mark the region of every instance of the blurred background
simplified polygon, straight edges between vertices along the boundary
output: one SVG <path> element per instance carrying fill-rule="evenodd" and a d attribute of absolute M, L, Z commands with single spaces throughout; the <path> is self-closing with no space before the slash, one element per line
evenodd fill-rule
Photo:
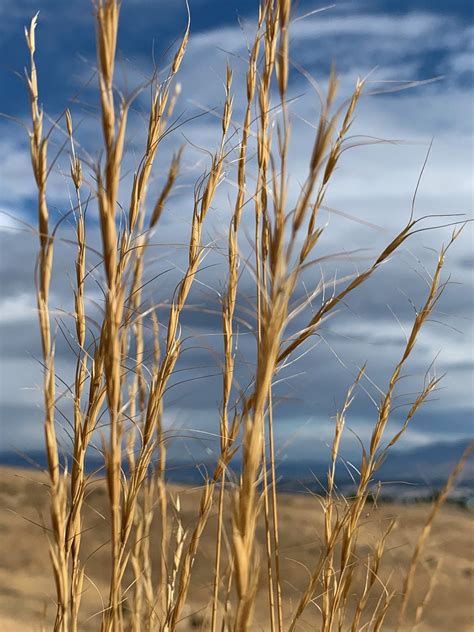
<path fill-rule="evenodd" d="M 436 227 L 419 233 L 331 318 L 308 343 L 303 357 L 283 369 L 275 385 L 275 419 L 280 465 L 324 462 L 334 425 L 334 416 L 360 367 L 367 362 L 367 377 L 351 408 L 344 447 L 345 458 L 355 459 L 372 426 L 380 394 L 399 355 L 417 307 L 422 304 L 439 247 L 449 239 L 452 224 L 473 216 L 473 11 L 471 2 L 426 0 L 337 2 L 334 7 L 303 0 L 296 3 L 291 27 L 292 67 L 289 105 L 292 121 L 290 201 L 305 177 L 320 108 L 318 87 L 324 92 L 332 63 L 340 77 L 338 104 L 349 97 L 358 77 L 367 77 L 366 97 L 362 99 L 352 132 L 352 149 L 343 156 L 319 220 L 326 227 L 314 265 L 308 269 L 298 290 L 301 299 L 321 281 L 337 280 L 367 266 L 410 217 L 428 217 L 419 228 Z M 49 201 L 55 221 L 62 220 L 56 252 L 51 305 L 57 324 L 58 387 L 65 392 L 58 404 L 58 418 L 65 455 L 69 445 L 67 385 L 75 371 L 69 336 L 74 247 L 69 241 L 74 228 L 63 108 L 71 108 L 82 158 L 91 165 L 98 157 L 100 126 L 95 74 L 93 5 L 87 0 L 21 0 L 0 5 L 0 458 L 5 463 L 42 460 L 41 365 L 34 292 L 34 269 L 37 252 L 35 184 L 30 164 L 28 135 L 29 106 L 23 69 L 29 63 L 23 30 L 38 9 L 37 58 L 41 100 L 51 127 Z M 184 144 L 183 168 L 177 187 L 152 238 L 142 308 L 157 304 L 164 315 L 185 256 L 191 216 L 193 188 L 215 146 L 223 101 L 226 62 L 234 67 L 234 124 L 242 120 L 247 47 L 256 26 L 257 0 L 189 0 L 192 35 L 179 77 L 180 89 L 169 133 L 162 143 L 148 198 L 150 208 L 166 176 L 171 154 Z M 450 252 L 444 273 L 451 278 L 434 318 L 427 324 L 399 392 L 391 427 L 399 426 L 407 405 L 422 386 L 427 371 L 447 374 L 435 396 L 418 414 L 385 475 L 403 471 L 406 476 L 443 477 L 473 432 L 474 390 L 473 305 L 473 228 L 469 225 Z M 212 458 L 221 392 L 220 298 L 226 279 L 225 241 L 232 207 L 235 150 L 204 230 L 209 251 L 183 320 L 184 353 L 165 402 L 165 423 L 171 438 L 170 458 L 178 462 Z M 143 151 L 149 90 L 146 84 L 156 68 L 163 78 L 188 18 L 184 1 L 123 0 L 116 87 L 125 96 L 140 88 L 131 111 L 121 203 L 127 205 L 126 193 Z M 253 274 L 244 265 L 239 294 L 238 383 L 245 390 L 251 375 L 255 344 L 252 323 L 246 316 L 255 302 Z M 90 250 L 89 316 L 101 309 L 103 277 L 97 252 Z M 100 250 L 92 170 L 84 168 L 92 193 L 86 216 L 90 245 Z M 242 260 L 251 253 L 253 207 L 248 203 L 241 240 Z M 291 327 L 302 328 L 307 317 L 300 317 Z"/>

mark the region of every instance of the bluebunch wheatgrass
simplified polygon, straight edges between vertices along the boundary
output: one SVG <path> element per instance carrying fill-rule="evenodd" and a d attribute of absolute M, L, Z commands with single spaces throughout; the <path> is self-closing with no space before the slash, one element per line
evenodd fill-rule
<path fill-rule="evenodd" d="M 143 308 L 143 288 L 151 232 L 158 230 L 180 175 L 184 147 L 175 152 L 163 176 L 164 184 L 154 200 L 148 201 L 148 190 L 160 148 L 167 137 L 180 88 L 176 82 L 190 37 L 190 16 L 165 78 L 150 80 L 150 102 L 143 154 L 133 175 L 123 222 L 118 222 L 119 186 L 123 175 L 129 113 L 135 94 L 126 100 L 115 88 L 114 75 L 121 1 L 96 0 L 97 64 L 103 158 L 94 165 L 96 203 L 100 220 L 101 264 L 106 283 L 104 305 L 93 341 L 88 340 L 87 313 L 88 237 L 82 193 L 85 177 L 70 111 L 64 113 L 70 156 L 70 175 L 75 193 L 76 236 L 74 314 L 77 353 L 73 397 L 73 443 L 71 472 L 60 466 L 55 417 L 55 351 L 49 305 L 55 235 L 47 205 L 48 134 L 44 135 L 34 56 L 36 16 L 26 34 L 31 60 L 28 87 L 32 113 L 31 158 L 38 191 L 38 226 L 40 249 L 37 270 L 37 296 L 44 369 L 44 422 L 50 492 L 51 533 L 50 548 L 56 591 L 55 632 L 75 632 L 81 629 L 81 597 L 88 574 L 82 551 L 86 490 L 92 478 L 86 475 L 86 455 L 101 414 L 108 414 L 109 434 L 103 438 L 102 450 L 110 513 L 110 579 L 101 617 L 101 632 L 174 632 L 184 616 L 202 537 L 216 504 L 217 523 L 211 594 L 202 629 L 242 632 L 252 629 L 261 567 L 266 570 L 268 628 L 273 632 L 297 631 L 310 603 L 317 603 L 320 615 L 314 615 L 314 626 L 326 632 L 336 629 L 381 630 L 396 596 L 388 586 L 376 596 L 379 569 L 394 522 L 385 527 L 372 555 L 360 560 L 358 543 L 364 509 L 382 460 L 409 427 L 412 418 L 439 384 L 439 377 L 429 377 L 407 413 L 402 428 L 387 439 L 395 390 L 420 334 L 446 287 L 442 274 L 446 253 L 461 231 L 455 230 L 447 247 L 442 247 L 423 307 L 416 313 L 404 348 L 381 397 L 368 448 L 364 450 L 354 498 L 344 499 L 337 492 L 336 471 L 340 446 L 355 389 L 365 379 L 365 368 L 359 372 L 336 419 L 330 464 L 321 505 L 324 512 L 323 547 L 309 569 L 309 578 L 292 609 L 285 598 L 280 537 L 272 383 L 278 374 L 352 292 L 356 291 L 419 230 L 420 220 L 412 218 L 366 268 L 342 280 L 326 298 L 327 285 L 322 277 L 295 308 L 297 289 L 325 230 L 318 223 L 330 183 L 344 152 L 366 82 L 358 80 L 349 99 L 337 106 L 338 82 L 335 70 L 331 71 L 307 162 L 307 173 L 294 203 L 289 202 L 291 119 L 288 93 L 291 71 L 290 43 L 292 11 L 291 0 L 261 0 L 254 38 L 249 47 L 242 122 L 235 122 L 233 70 L 227 66 L 219 131 L 206 168 L 189 199 L 190 229 L 185 268 L 167 305 L 166 317 L 160 319 L 156 308 Z M 226 286 L 222 296 L 222 400 L 216 411 L 216 431 L 219 437 L 215 467 L 200 489 L 196 521 L 185 529 L 179 501 L 171 496 L 166 480 L 167 449 L 164 425 L 165 395 L 183 350 L 181 323 L 206 251 L 203 239 L 219 189 L 228 176 L 230 157 L 236 154 L 236 183 L 226 245 Z M 239 242 L 246 205 L 253 210 L 253 259 L 248 265 L 254 282 L 255 373 L 248 389 L 242 392 L 237 383 L 236 333 L 242 255 Z M 434 506 L 417 545 L 404 583 L 399 625 L 403 623 L 419 557 L 434 519 L 465 462 L 465 454 Z M 266 564 L 261 565 L 256 527 L 263 522 Z M 242 460 L 238 477 L 231 486 L 228 473 L 238 451 Z M 154 566 L 151 543 L 158 522 L 159 564 Z M 306 326 L 289 334 L 294 317 L 307 314 Z M 146 372 L 143 363 L 148 350 L 153 358 Z M 417 610 L 415 625 L 421 621 L 423 603 Z M 255 137 L 256 160 L 249 149 Z M 356 593 L 355 607 L 350 605 L 350 593 Z"/>

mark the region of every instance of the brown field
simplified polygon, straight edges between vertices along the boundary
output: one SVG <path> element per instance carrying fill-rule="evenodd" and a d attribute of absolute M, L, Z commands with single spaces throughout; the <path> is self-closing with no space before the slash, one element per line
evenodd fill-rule
<path fill-rule="evenodd" d="M 46 478 L 40 472 L 3 467 L 1 471 L 0 504 L 1 561 L 0 568 L 0 629 L 5 632 L 39 631 L 43 621 L 49 629 L 55 610 L 54 593 L 47 543 L 43 531 L 30 521 L 38 522 L 47 516 Z M 409 613 L 413 618 L 416 607 L 423 599 L 435 568 L 441 564 L 431 601 L 427 605 L 419 631 L 437 630 L 463 632 L 473 629 L 474 613 L 472 602 L 474 587 L 474 547 L 472 513 L 456 507 L 446 505 L 437 517 L 416 578 Z M 311 567 L 316 562 L 323 525 L 322 513 L 315 497 L 294 494 L 281 497 L 282 568 L 285 614 L 291 613 L 292 600 L 300 594 L 306 575 L 305 565 Z M 397 517 L 398 523 L 391 535 L 383 561 L 380 577 L 384 583 L 391 573 L 390 590 L 399 587 L 416 539 L 430 510 L 427 504 L 408 506 L 382 504 L 379 508 L 367 507 L 360 537 L 361 565 L 363 556 L 370 553 L 383 528 L 392 517 Z M 87 524 L 90 528 L 84 536 L 84 548 L 90 556 L 86 570 L 91 580 L 85 582 L 80 630 L 89 631 L 100 629 L 100 616 L 93 615 L 101 610 L 99 591 L 106 600 L 110 560 L 107 545 L 110 527 L 105 487 L 98 481 L 88 500 Z M 215 521 L 211 518 L 196 562 L 188 607 L 180 627 L 184 630 L 199 629 L 206 630 L 206 614 L 211 596 Z M 180 488 L 171 486 L 171 494 L 180 493 L 183 524 L 191 524 L 195 518 L 196 494 L 191 488 Z M 268 628 L 261 622 L 268 619 L 265 575 L 262 571 L 256 609 L 256 620 L 251 629 L 264 630 Z M 317 609 L 309 607 L 305 620 L 298 629 L 313 630 L 317 617 Z M 261 526 L 257 535 L 261 546 L 264 531 Z M 391 630 L 391 620 L 389 616 L 383 630 Z M 156 559 L 156 548 L 151 555 Z"/>

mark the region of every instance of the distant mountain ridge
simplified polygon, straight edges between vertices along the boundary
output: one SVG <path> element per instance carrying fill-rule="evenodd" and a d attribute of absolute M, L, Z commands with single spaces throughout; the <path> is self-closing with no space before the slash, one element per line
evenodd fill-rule
<path fill-rule="evenodd" d="M 452 442 L 440 442 L 404 450 L 392 450 L 388 452 L 387 458 L 377 472 L 376 479 L 386 483 L 413 483 L 419 486 L 440 489 L 470 443 L 470 439 Z M 312 489 L 325 484 L 328 462 L 295 462 L 286 463 L 279 467 L 279 471 L 283 479 L 284 485 L 292 488 L 296 480 Z M 357 480 L 358 461 L 340 459 L 338 462 L 336 478 L 339 485 L 348 485 Z M 474 488 L 474 455 L 471 455 L 463 470 L 459 480 L 470 487 Z"/>
<path fill-rule="evenodd" d="M 407 450 L 393 450 L 380 470 L 381 477 L 385 480 L 394 477 L 412 478 L 416 481 L 425 481 L 429 483 L 443 481 L 447 478 L 469 444 L 471 440 L 463 440 L 454 442 L 439 442 Z M 472 455 L 466 464 L 462 474 L 462 480 L 474 481 L 474 459 Z"/>
<path fill-rule="evenodd" d="M 383 482 L 411 483 L 436 488 L 441 487 L 469 444 L 469 439 L 455 442 L 440 442 L 404 450 L 391 450 L 376 477 Z M 281 489 L 293 490 L 297 488 L 320 489 L 325 484 L 328 462 L 317 456 L 314 460 L 297 461 L 290 458 L 277 464 L 277 474 Z M 199 463 L 170 460 L 168 466 L 168 479 L 180 483 L 199 484 L 205 477 L 206 473 L 212 472 L 214 464 L 211 460 Z M 7 465 L 19 467 L 46 467 L 46 458 L 44 451 L 31 451 L 24 454 L 12 451 L 0 451 L 0 465 Z M 357 479 L 358 461 L 340 459 L 337 468 L 337 484 L 349 484 Z M 461 477 L 464 484 L 474 487 L 474 456 L 467 462 Z M 102 463 L 97 454 L 88 456 L 87 469 L 91 472 L 101 467 Z M 233 471 L 238 473 L 240 462 L 234 462 Z"/>

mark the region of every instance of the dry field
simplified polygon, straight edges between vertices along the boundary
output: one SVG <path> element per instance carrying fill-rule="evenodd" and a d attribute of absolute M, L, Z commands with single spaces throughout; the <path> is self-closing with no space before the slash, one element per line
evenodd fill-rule
<path fill-rule="evenodd" d="M 44 532 L 28 520 L 37 522 L 40 515 L 47 516 L 47 500 L 45 488 L 41 483 L 47 481 L 40 472 L 3 467 L 1 473 L 0 504 L 1 561 L 0 572 L 0 629 L 4 632 L 22 632 L 39 630 L 44 619 L 49 630 L 55 612 L 53 583 Z M 423 599 L 431 576 L 440 563 L 438 575 L 431 601 L 427 604 L 419 632 L 432 630 L 460 632 L 473 630 L 474 547 L 472 513 L 455 507 L 445 506 L 435 521 L 431 538 L 423 554 L 411 600 L 410 615 L 414 616 L 415 608 Z M 291 612 L 292 600 L 300 594 L 306 575 L 304 564 L 313 565 L 319 550 L 323 521 L 317 500 L 310 495 L 286 495 L 281 504 L 282 569 L 285 613 Z M 375 509 L 368 505 L 361 535 L 361 553 L 369 555 L 385 524 L 396 515 L 399 521 L 391 535 L 383 561 L 380 576 L 384 582 L 391 573 L 390 588 L 397 588 L 429 509 L 428 505 L 400 506 L 387 504 Z M 99 481 L 88 499 L 87 527 L 92 527 L 84 536 L 84 550 L 90 554 L 86 570 L 90 580 L 85 582 L 80 630 L 89 631 L 100 629 L 100 616 L 92 616 L 101 609 L 99 591 L 106 600 L 110 560 L 106 545 L 110 529 L 105 488 Z M 192 581 L 189 605 L 180 626 L 182 630 L 207 629 L 208 622 L 205 618 L 212 592 L 212 578 L 215 520 L 211 518 L 197 559 Z M 191 524 L 195 520 L 196 492 L 189 488 L 180 489 L 181 509 L 184 524 Z M 256 608 L 256 621 L 251 630 L 268 630 L 262 622 L 268 620 L 266 586 L 263 573 Z M 313 630 L 318 611 L 309 607 L 305 621 L 298 629 Z M 258 537 L 261 547 L 264 530 L 259 528 Z M 384 630 L 391 630 L 390 617 L 384 626 Z M 176 494 L 179 488 L 171 487 L 171 494 Z M 158 551 L 155 546 L 152 557 L 157 558 Z"/>

